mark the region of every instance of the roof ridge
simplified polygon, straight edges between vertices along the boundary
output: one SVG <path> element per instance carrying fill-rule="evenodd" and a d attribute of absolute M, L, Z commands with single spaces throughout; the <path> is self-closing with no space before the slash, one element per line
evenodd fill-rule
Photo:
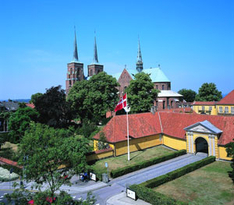
<path fill-rule="evenodd" d="M 163 134 L 163 128 L 160 115 L 160 112 L 158 112 L 159 121 L 160 123 L 161 131 Z"/>

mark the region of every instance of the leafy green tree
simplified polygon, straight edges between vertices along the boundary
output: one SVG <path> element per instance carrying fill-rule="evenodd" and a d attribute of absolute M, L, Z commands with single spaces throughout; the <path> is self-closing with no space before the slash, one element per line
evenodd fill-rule
<path fill-rule="evenodd" d="M 227 152 L 227 156 L 232 158 L 232 161 L 230 165 L 232 169 L 229 173 L 229 175 L 233 182 L 234 184 L 234 142 L 231 142 L 225 145 L 225 147 Z"/>
<path fill-rule="evenodd" d="M 40 114 L 39 118 L 39 122 L 50 126 L 56 128 L 61 128 L 66 127 L 69 125 L 72 118 L 72 114 L 71 112 L 70 105 L 67 101 L 66 103 L 66 98 L 65 91 L 60 87 L 62 86 L 55 86 L 57 87 L 52 87 L 46 91 L 47 92 L 37 98 L 36 99 L 34 103 L 35 107 L 35 108 L 39 113 Z"/>
<path fill-rule="evenodd" d="M 197 93 L 194 91 L 190 89 L 182 89 L 177 92 L 182 95 L 183 95 L 184 100 L 187 102 L 193 102 L 195 99 Z"/>
<path fill-rule="evenodd" d="M 196 101 L 220 101 L 222 98 L 222 92 L 217 89 L 215 84 L 213 83 L 204 83 L 199 89 L 199 91 L 195 98 Z"/>
<path fill-rule="evenodd" d="M 40 97 L 44 94 L 40 93 L 36 93 L 32 95 L 31 98 L 30 103 L 36 104 L 35 103 L 39 97 Z"/>
<path fill-rule="evenodd" d="M 68 97 L 68 102 L 72 102 L 71 103 L 73 110 L 82 122 L 87 119 L 96 123 L 101 121 L 101 119 L 105 118 L 106 112 L 113 109 L 117 101 L 118 96 L 117 95 L 118 90 L 117 89 L 118 84 L 115 78 L 109 75 L 104 72 L 101 72 L 96 75 L 92 76 L 88 81 L 80 81 L 76 82 L 69 92 Z"/>
<path fill-rule="evenodd" d="M 137 113 L 148 112 L 153 105 L 154 100 L 157 98 L 158 91 L 155 89 L 154 88 L 154 84 L 151 79 L 149 75 L 142 72 L 135 75 L 135 79 L 130 81 L 130 84 L 126 90 L 128 103 L 130 105 L 131 109 L 131 113 Z"/>
<path fill-rule="evenodd" d="M 98 149 L 101 150 L 109 148 L 109 143 L 108 145 L 107 140 L 104 132 L 102 131 L 101 130 L 99 139 L 98 144 Z"/>
<path fill-rule="evenodd" d="M 86 154 L 91 151 L 91 148 L 88 140 L 84 138 L 74 137 L 75 136 L 69 137 L 70 133 L 65 130 L 61 129 L 55 129 L 46 125 L 32 123 L 29 128 L 26 132 L 20 144 L 19 149 L 19 164 L 24 166 L 24 173 L 26 176 L 26 180 L 29 181 L 33 180 L 39 184 L 47 183 L 49 187 L 47 191 L 51 194 L 48 196 L 54 197 L 55 192 L 58 191 L 61 185 L 65 183 L 65 179 L 60 177 L 65 175 L 71 176 L 80 173 L 88 168 L 86 161 Z M 67 165 L 66 168 L 59 171 L 58 170 L 62 165 Z"/>
<path fill-rule="evenodd" d="M 22 107 L 24 108 L 19 107 L 15 113 L 13 113 L 9 119 L 9 131 L 10 131 L 8 135 L 10 139 L 10 141 L 15 142 L 19 142 L 22 137 L 29 126 L 30 122 L 33 121 L 37 121 L 39 115 L 37 111 L 36 110 L 29 107 Z"/>

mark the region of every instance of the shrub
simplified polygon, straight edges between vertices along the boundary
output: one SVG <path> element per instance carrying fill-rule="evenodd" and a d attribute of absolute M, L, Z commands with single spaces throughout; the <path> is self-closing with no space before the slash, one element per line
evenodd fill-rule
<path fill-rule="evenodd" d="M 115 178 L 126 174 L 131 172 L 139 170 L 143 168 L 145 168 L 152 165 L 165 161 L 179 156 L 186 154 L 186 150 L 181 150 L 176 152 L 175 152 L 159 157 L 151 158 L 153 159 L 143 161 L 133 165 L 128 166 L 121 168 L 116 169 L 111 171 L 111 177 Z"/>
<path fill-rule="evenodd" d="M 157 204 L 164 205 L 172 205 L 183 204 L 187 204 L 182 202 L 181 202 L 164 195 L 160 193 L 154 191 L 146 187 L 139 185 L 135 185 L 135 184 L 130 186 L 130 189 L 136 192 L 137 197 L 153 205 L 159 205 Z"/>
<path fill-rule="evenodd" d="M 11 165 L 5 164 L 1 164 L 1 168 L 2 167 L 8 170 L 10 170 L 12 168 L 14 173 L 16 173 L 21 176 L 22 176 L 22 169 Z"/>
<path fill-rule="evenodd" d="M 0 181 L 11 181 L 17 179 L 19 177 L 18 174 L 14 173 L 9 174 L 11 173 L 8 171 L 8 170 L 1 167 L 0 168 Z"/>
<path fill-rule="evenodd" d="M 215 161 L 215 157 L 213 156 L 209 156 L 211 157 L 208 157 L 199 161 L 193 163 L 185 166 L 174 171 L 170 172 L 166 174 L 155 178 L 142 183 L 141 185 L 149 188 L 153 188 L 158 186 L 164 183 L 175 179 L 186 174 L 202 167 Z"/>

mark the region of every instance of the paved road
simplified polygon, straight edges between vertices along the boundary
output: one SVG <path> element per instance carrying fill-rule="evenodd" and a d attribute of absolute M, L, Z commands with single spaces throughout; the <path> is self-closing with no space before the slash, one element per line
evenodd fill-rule
<path fill-rule="evenodd" d="M 93 195 L 95 195 L 98 204 L 102 205 L 107 204 L 107 200 L 111 197 L 122 192 L 125 192 L 127 186 L 134 184 L 139 184 L 143 182 L 154 178 L 172 171 L 182 167 L 189 164 L 200 160 L 206 157 L 207 157 L 207 155 L 201 154 L 195 155 L 188 154 L 181 156 L 153 166 L 143 169 L 140 170 L 136 172 L 128 174 L 118 178 L 111 180 L 108 184 L 109 186 L 101 188 L 92 192 Z M 86 197 L 86 193 L 82 194 L 73 194 L 74 197 L 79 198 L 81 197 L 84 198 Z"/>
<path fill-rule="evenodd" d="M 82 187 L 81 185 L 75 185 L 71 187 L 61 187 L 65 190 L 75 199 L 83 198 L 84 199 L 86 198 L 87 192 L 90 188 L 95 189 L 92 193 L 96 198 L 97 200 L 96 204 L 103 205 L 108 203 L 108 199 L 122 192 L 125 192 L 127 186 L 134 184 L 139 184 L 145 181 L 149 180 L 177 169 L 194 162 L 203 159 L 208 155 L 198 153 L 200 154 L 194 155 L 188 154 L 163 162 L 135 172 L 113 179 L 107 184 L 101 182 L 95 183 L 90 182 L 89 186 Z M 8 189 L 9 185 L 5 186 L 6 191 L 0 191 L 0 202 L 2 202 L 4 197 L 3 196 L 5 192 L 6 194 Z M 4 183 L 0 183 L 1 187 L 4 187 Z"/>

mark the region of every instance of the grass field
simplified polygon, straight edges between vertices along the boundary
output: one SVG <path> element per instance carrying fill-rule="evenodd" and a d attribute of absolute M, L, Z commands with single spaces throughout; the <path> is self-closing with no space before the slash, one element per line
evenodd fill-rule
<path fill-rule="evenodd" d="M 203 204 L 208 205 L 213 204 L 211 205 L 221 204 L 234 205 L 234 185 L 231 179 L 229 177 L 227 172 L 231 170 L 230 163 L 217 161 L 200 169 L 185 175 L 177 179 L 162 185 L 153 189 L 156 191 L 164 194 L 181 201 L 187 202 L 190 204 Z"/>
<path fill-rule="evenodd" d="M 135 164 L 138 162 L 139 162 L 150 159 L 154 157 L 157 157 L 162 156 L 166 154 L 172 153 L 173 151 L 166 148 L 162 146 L 158 146 L 156 147 L 140 151 L 134 152 L 130 154 L 131 159 L 129 162 L 127 159 L 127 154 L 121 156 L 115 157 L 113 157 L 97 161 L 93 166 L 93 168 L 95 171 L 100 173 L 101 172 L 103 173 L 107 171 L 107 170 L 105 167 L 105 162 L 109 163 L 108 164 L 109 171 L 114 170 L 114 169 L 124 167 L 130 165 Z"/>

